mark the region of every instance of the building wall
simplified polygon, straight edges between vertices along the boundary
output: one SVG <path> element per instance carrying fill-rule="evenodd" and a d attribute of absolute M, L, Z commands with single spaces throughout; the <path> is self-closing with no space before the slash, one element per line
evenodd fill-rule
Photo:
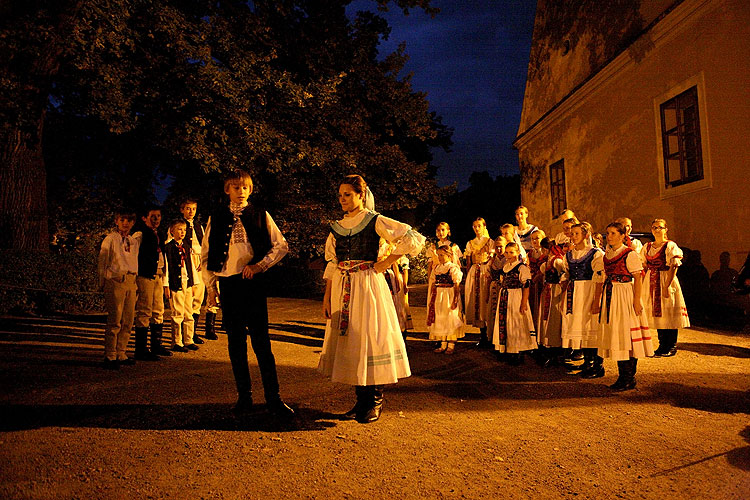
<path fill-rule="evenodd" d="M 600 231 L 615 217 L 629 216 L 635 229 L 647 231 L 654 216 L 665 218 L 670 228 L 669 237 L 681 245 L 702 251 L 704 265 L 711 271 L 718 268 L 718 256 L 723 250 L 731 253 L 732 267 L 739 268 L 750 249 L 750 200 L 750 150 L 747 145 L 750 132 L 750 3 L 745 0 L 685 0 L 631 46 L 533 127 L 521 133 L 515 144 L 519 151 L 522 175 L 522 201 L 530 210 L 530 221 L 556 235 L 562 222 L 553 218 L 549 186 L 549 165 L 564 158 L 568 204 L 582 220 L 588 220 Z M 700 190 L 675 194 L 663 188 L 657 117 L 659 100 L 691 82 L 699 82 L 704 167 L 709 179 Z M 530 93 L 525 99 L 534 101 L 537 97 Z"/>

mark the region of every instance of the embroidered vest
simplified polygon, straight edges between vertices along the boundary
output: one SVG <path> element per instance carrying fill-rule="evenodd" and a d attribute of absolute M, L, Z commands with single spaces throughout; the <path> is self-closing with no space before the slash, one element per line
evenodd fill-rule
<path fill-rule="evenodd" d="M 194 283 L 189 250 L 185 249 L 185 242 L 183 239 L 182 252 L 180 252 L 180 247 L 175 240 L 172 240 L 165 245 L 165 255 L 169 281 L 168 285 L 171 291 L 178 291 L 182 290 L 182 270 L 184 265 L 187 272 L 188 281 L 187 286 L 192 287 Z M 186 260 L 183 262 L 183 255 Z"/>
<path fill-rule="evenodd" d="M 434 278 L 434 282 L 437 286 L 441 286 L 445 287 L 450 286 L 454 286 L 454 283 L 450 273 L 442 273 L 440 274 L 435 274 Z"/>
<path fill-rule="evenodd" d="M 355 227 L 350 229 L 346 229 L 336 222 L 331 225 L 330 233 L 334 236 L 336 243 L 336 257 L 339 262 L 350 261 L 364 261 L 373 262 L 377 261 L 380 237 L 375 230 L 375 226 L 378 214 L 375 212 L 368 212 L 364 217 L 361 223 Z"/>
<path fill-rule="evenodd" d="M 528 287 L 528 283 L 522 283 L 520 279 L 520 269 L 523 263 L 519 263 L 507 272 L 501 270 L 503 277 L 502 284 L 502 288 L 507 289 L 516 289 Z"/>
<path fill-rule="evenodd" d="M 671 268 L 667 264 L 666 252 L 668 244 L 668 242 L 664 243 L 659 251 L 654 255 L 650 257 L 649 253 L 652 247 L 652 242 L 647 243 L 646 260 L 646 265 L 648 269 L 652 271 L 652 275 L 657 271 L 667 271 Z"/>
<path fill-rule="evenodd" d="M 221 271 L 227 258 L 235 217 L 228 206 L 211 215 L 211 230 L 209 234 L 209 245 L 207 269 L 216 273 Z M 254 264 L 263 259 L 272 247 L 271 241 L 266 222 L 266 210 L 248 204 L 239 217 L 245 229 L 249 243 L 252 247 L 254 256 L 248 264 Z"/>
<path fill-rule="evenodd" d="M 579 259 L 573 259 L 571 250 L 566 255 L 569 270 L 570 280 L 575 281 L 592 280 L 594 272 L 591 265 L 594 257 L 597 251 L 594 247 L 589 252 Z"/>
<path fill-rule="evenodd" d="M 605 256 L 603 260 L 606 277 L 606 281 L 623 283 L 632 281 L 633 277 L 631 273 L 628 271 L 626 262 L 628 254 L 634 250 L 626 247 L 621 253 L 610 260 Z"/>

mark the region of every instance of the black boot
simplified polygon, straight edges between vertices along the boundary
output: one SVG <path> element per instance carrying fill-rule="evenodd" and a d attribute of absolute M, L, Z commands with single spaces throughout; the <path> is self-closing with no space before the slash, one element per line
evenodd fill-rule
<path fill-rule="evenodd" d="M 677 351 L 676 346 L 678 334 L 678 329 L 671 329 L 669 330 L 665 330 L 665 343 L 666 343 L 664 351 L 661 356 L 664 357 L 670 357 L 675 355 Z"/>
<path fill-rule="evenodd" d="M 617 387 L 612 387 L 616 392 L 620 392 L 634 389 L 636 386 L 635 376 L 637 365 L 637 358 L 630 358 L 629 360 L 625 361 L 618 362 L 618 368 L 620 363 L 623 363 L 624 372 L 623 379 L 622 383 Z"/>
<path fill-rule="evenodd" d="M 492 347 L 492 342 L 488 339 L 487 334 L 487 329 L 485 326 L 484 328 L 480 328 L 480 339 L 478 343 L 477 342 L 476 347 L 481 348 L 488 348 Z"/>
<path fill-rule="evenodd" d="M 613 391 L 619 391 L 628 377 L 627 372 L 628 374 L 629 366 L 628 368 L 629 361 L 617 361 L 618 369 L 618 377 L 615 383 L 609 386 Z"/>
<path fill-rule="evenodd" d="M 343 414 L 344 419 L 352 420 L 356 419 L 358 415 L 362 413 L 362 410 L 364 403 L 367 390 L 366 386 L 355 386 L 356 403 L 351 409 Z"/>
<path fill-rule="evenodd" d="M 172 353 L 161 345 L 162 334 L 163 330 L 163 323 L 157 324 L 153 322 L 150 326 L 151 334 L 150 343 L 151 353 L 160 356 L 172 356 Z"/>
<path fill-rule="evenodd" d="M 198 335 L 198 323 L 200 316 L 200 314 L 193 314 L 194 323 L 193 342 L 195 344 L 204 344 L 204 340 Z"/>
<path fill-rule="evenodd" d="M 664 348 L 665 346 L 665 336 L 664 334 L 665 330 L 659 329 L 657 330 L 658 342 L 658 346 L 654 353 L 654 357 L 660 357 L 666 352 Z"/>
<path fill-rule="evenodd" d="M 149 351 L 147 347 L 148 339 L 148 333 L 149 329 L 146 327 L 135 327 L 135 350 L 134 359 L 141 361 L 158 361 L 159 357 Z"/>
<path fill-rule="evenodd" d="M 590 379 L 599 378 L 603 377 L 605 373 L 603 366 L 603 358 L 597 355 L 597 354 L 593 354 L 593 359 L 592 366 L 588 372 L 584 374 L 581 374 L 582 378 Z M 597 351 L 594 348 L 594 353 Z"/>
<path fill-rule="evenodd" d="M 205 317 L 205 338 L 211 340 L 217 340 L 218 338 L 215 332 L 215 324 L 216 314 L 211 312 L 207 311 Z"/>
<path fill-rule="evenodd" d="M 383 392 L 381 386 L 366 386 L 366 398 L 363 410 L 357 417 L 357 421 L 360 423 L 369 423 L 377 421 L 381 415 L 383 403 Z"/>

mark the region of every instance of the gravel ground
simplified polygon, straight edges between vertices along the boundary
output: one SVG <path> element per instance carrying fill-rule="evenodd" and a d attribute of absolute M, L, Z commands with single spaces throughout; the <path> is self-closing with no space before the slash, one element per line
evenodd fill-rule
<path fill-rule="evenodd" d="M 103 325 L 88 318 L 0 318 L 0 499 L 79 499 L 394 498 L 684 498 L 750 498 L 750 335 L 702 329 L 681 330 L 677 357 L 641 360 L 638 367 L 638 388 L 616 395 L 606 387 L 616 379 L 616 363 L 605 361 L 606 377 L 589 382 L 566 374 L 562 368 L 541 369 L 529 359 L 519 367 L 498 363 L 491 352 L 472 347 L 477 335 L 471 333 L 452 356 L 433 353 L 424 328 L 425 308 L 414 307 L 415 329 L 406 340 L 413 376 L 385 389 L 385 409 L 380 422 L 364 425 L 338 418 L 353 402 L 353 389 L 328 382 L 315 371 L 324 331 L 320 302 L 297 299 L 270 299 L 272 338 L 284 398 L 298 411 L 295 422 L 278 422 L 265 411 L 260 386 L 257 391 L 258 410 L 237 418 L 229 410 L 236 397 L 223 335 L 192 353 L 112 371 L 101 369 Z"/>

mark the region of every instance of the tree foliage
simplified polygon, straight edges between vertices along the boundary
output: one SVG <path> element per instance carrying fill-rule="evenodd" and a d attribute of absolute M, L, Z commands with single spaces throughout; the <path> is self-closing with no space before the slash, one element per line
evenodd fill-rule
<path fill-rule="evenodd" d="M 371 184 L 381 211 L 391 211 L 436 206 L 447 194 L 435 184 L 430 147 L 449 147 L 451 132 L 429 108 L 425 96 L 412 90 L 408 76 L 400 75 L 407 57 L 404 48 L 380 58 L 377 43 L 390 32 L 386 22 L 376 14 L 363 11 L 350 20 L 345 9 L 351 1 L 293 0 L 225 1 L 121 0 L 59 1 L 8 8 L 0 33 L 0 51 L 7 66 L 0 79 L 2 132 L 4 138 L 23 128 L 43 147 L 48 168 L 54 229 L 70 231 L 97 228 L 115 204 L 138 205 L 154 199 L 151 190 L 155 176 L 171 178 L 170 198 L 197 197 L 202 211 L 225 201 L 219 180 L 222 170 L 244 167 L 254 175 L 257 199 L 272 212 L 298 254 L 320 253 L 325 222 L 335 215 L 337 181 L 346 173 L 361 173 Z M 428 0 L 374 0 L 376 8 L 422 9 L 435 14 Z"/>

